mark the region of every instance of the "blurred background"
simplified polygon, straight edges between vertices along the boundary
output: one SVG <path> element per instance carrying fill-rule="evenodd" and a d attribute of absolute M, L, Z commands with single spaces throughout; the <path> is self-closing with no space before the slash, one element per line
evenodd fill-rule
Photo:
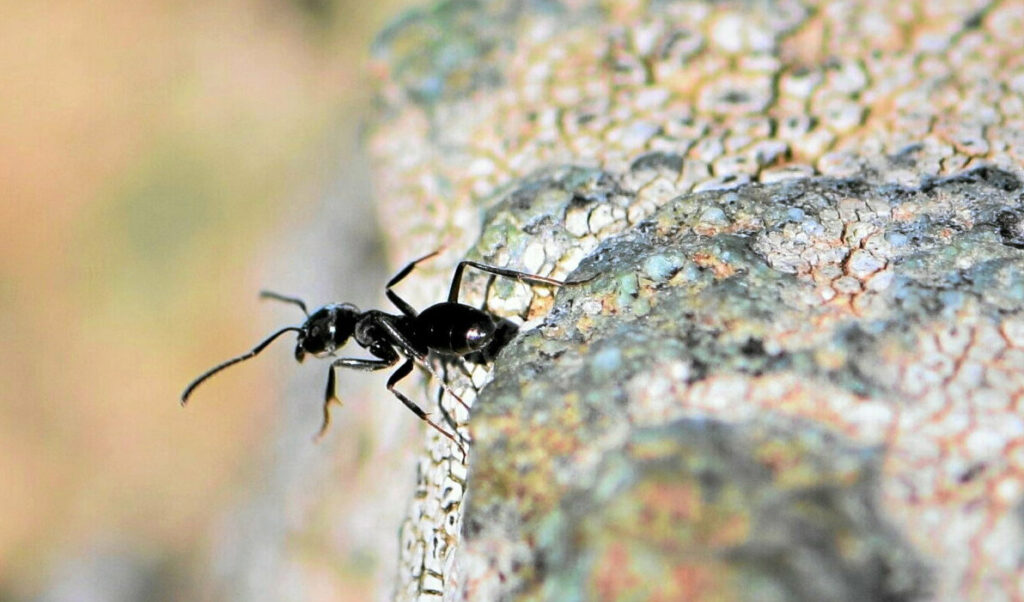
<path fill-rule="evenodd" d="M 398 540 L 395 528 L 408 497 L 381 504 L 374 496 L 373 474 L 392 469 L 414 475 L 413 454 L 396 450 L 420 429 L 419 421 L 390 401 L 384 415 L 368 413 L 367 405 L 384 401 L 382 377 L 360 375 L 339 385 L 347 404 L 335 410 L 331 434 L 315 446 L 326 363 L 293 364 L 291 337 L 198 388 L 186 410 L 176 403 L 185 384 L 212 365 L 247 350 L 273 330 L 302 319 L 296 307 L 257 300 L 261 287 L 304 297 L 313 306 L 335 299 L 376 306 L 386 277 L 360 138 L 371 98 L 365 69 L 373 36 L 410 0 L 224 0 L 217 2 L 96 0 L 92 2 L 4 2 L 0 30 L 0 450 L 0 600 L 367 600 L 386 595 Z"/>

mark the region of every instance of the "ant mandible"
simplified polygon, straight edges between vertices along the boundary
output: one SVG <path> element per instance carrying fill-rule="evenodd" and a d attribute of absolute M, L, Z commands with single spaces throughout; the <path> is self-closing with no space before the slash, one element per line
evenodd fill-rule
<path fill-rule="evenodd" d="M 429 418 L 426 412 L 394 386 L 410 374 L 416 362 L 435 375 L 429 364 L 429 354 L 445 359 L 461 358 L 472 363 L 488 363 L 515 335 L 519 328 L 512 322 L 493 315 L 486 311 L 458 302 L 462 276 L 466 267 L 532 284 L 563 286 L 566 282 L 550 278 L 492 266 L 469 260 L 461 261 L 455 269 L 447 301 L 435 304 L 419 313 L 391 289 L 400 282 L 420 263 L 437 255 L 439 250 L 412 261 L 390 279 L 385 288 L 386 297 L 401 311 L 398 315 L 376 310 L 360 311 L 356 306 L 346 303 L 328 304 L 310 314 L 303 300 L 263 290 L 260 296 L 297 305 L 308 317 L 302 325 L 285 327 L 275 332 L 248 352 L 217 365 L 203 373 L 189 384 L 182 393 L 181 404 L 185 405 L 195 389 L 210 377 L 228 367 L 256 356 L 282 334 L 293 331 L 298 333 L 294 356 L 301 363 L 308 353 L 316 357 L 331 356 L 351 338 L 375 357 L 371 359 L 347 357 L 334 360 L 329 369 L 323 407 L 323 421 L 317 437 L 322 436 L 330 423 L 329 404 L 337 399 L 335 388 L 335 368 L 342 367 L 365 371 L 374 371 L 393 367 L 403 356 L 406 360 L 387 380 L 387 389 L 418 417 L 457 445 L 465 457 L 465 450 L 460 441 Z M 453 391 L 447 389 L 463 406 L 468 407 Z"/>

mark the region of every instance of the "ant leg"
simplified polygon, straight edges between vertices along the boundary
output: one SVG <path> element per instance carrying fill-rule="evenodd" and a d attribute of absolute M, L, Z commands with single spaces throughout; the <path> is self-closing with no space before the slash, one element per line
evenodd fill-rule
<path fill-rule="evenodd" d="M 328 377 L 322 409 L 323 415 L 321 427 L 313 439 L 317 441 L 323 437 L 329 427 L 330 417 L 329 406 L 332 401 L 338 401 L 339 405 L 342 403 L 336 394 L 335 371 L 333 364 L 328 371 Z"/>
<path fill-rule="evenodd" d="M 450 388 L 446 386 L 448 378 L 448 363 L 442 363 L 442 385 L 438 388 L 437 403 L 444 418 L 446 423 L 451 427 L 453 431 L 458 432 L 458 425 L 451 413 L 446 409 L 442 403 L 445 390 L 462 405 L 468 411 L 470 411 L 469 406 L 457 395 L 452 392 Z M 471 373 L 467 369 L 464 362 L 460 359 L 458 364 L 461 371 L 468 380 L 472 378 Z"/>
<path fill-rule="evenodd" d="M 309 317 L 309 313 L 306 305 L 304 301 L 298 298 L 286 296 L 281 294 L 266 290 L 262 290 L 260 293 L 260 298 L 267 298 L 293 304 L 299 306 L 306 316 Z"/>
<path fill-rule="evenodd" d="M 314 439 L 319 440 L 325 434 L 330 422 L 329 406 L 332 401 L 337 401 L 340 405 L 340 399 L 336 396 L 335 378 L 335 370 L 338 366 L 366 371 L 374 371 L 384 369 L 393 365 L 395 361 L 354 358 L 340 358 L 330 365 L 323 406 L 323 421 L 320 430 Z"/>
<path fill-rule="evenodd" d="M 390 288 L 397 285 L 400 282 L 420 263 L 437 255 L 444 249 L 438 249 L 414 260 L 408 264 L 393 276 L 386 285 L 386 288 Z"/>
<path fill-rule="evenodd" d="M 391 344 L 401 350 L 402 354 L 421 365 L 430 375 L 438 379 L 446 391 L 464 407 L 469 411 L 469 407 L 455 391 L 449 387 L 446 381 L 436 371 L 430 363 L 426 354 L 419 352 L 405 334 L 393 323 L 392 318 L 385 314 L 378 315 L 374 322 L 378 325 L 388 334 Z"/>
<path fill-rule="evenodd" d="M 442 249 L 438 249 L 433 252 L 414 260 L 408 264 L 391 278 L 385 286 L 385 292 L 388 299 L 406 315 L 410 317 L 414 317 L 418 314 L 413 307 L 395 293 L 392 288 L 404 279 L 414 269 L 416 265 L 439 254 Z"/>
<path fill-rule="evenodd" d="M 442 402 L 445 390 L 445 387 L 438 387 L 438 392 L 436 402 L 439 409 L 446 423 L 451 427 L 453 431 L 458 432 L 458 426 L 451 414 L 444 406 Z M 447 365 L 443 365 L 442 372 L 444 379 L 446 380 L 448 376 L 448 372 Z"/>
<path fill-rule="evenodd" d="M 494 275 L 502 276 L 514 279 L 518 281 L 533 284 L 545 284 L 555 286 L 562 286 L 568 283 L 555 279 L 546 277 L 508 269 L 492 266 L 469 260 L 464 260 L 459 263 L 454 273 L 448 298 L 448 302 L 458 302 L 458 295 L 460 290 L 462 275 L 465 267 L 469 266 Z"/>
<path fill-rule="evenodd" d="M 415 362 L 411 359 L 407 359 L 405 363 L 394 372 L 387 382 L 387 389 L 398 398 L 409 409 L 421 419 L 426 422 L 436 430 L 457 445 L 462 454 L 464 462 L 466 457 L 466 451 L 461 442 L 430 419 L 425 411 L 394 387 L 396 384 L 411 373 Z"/>
<path fill-rule="evenodd" d="M 496 278 L 496 274 L 490 274 L 486 285 L 484 291 L 484 296 L 483 300 L 479 309 L 486 312 L 489 301 L 492 286 Z"/>

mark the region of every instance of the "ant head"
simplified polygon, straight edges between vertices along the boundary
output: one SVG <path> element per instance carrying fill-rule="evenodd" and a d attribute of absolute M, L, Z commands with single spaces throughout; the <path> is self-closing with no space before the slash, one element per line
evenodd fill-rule
<path fill-rule="evenodd" d="M 360 312 L 353 304 L 332 304 L 322 307 L 311 314 L 301 328 L 297 341 L 295 352 L 295 359 L 301 363 L 307 353 L 318 357 L 329 354 L 345 344 L 352 334 Z"/>

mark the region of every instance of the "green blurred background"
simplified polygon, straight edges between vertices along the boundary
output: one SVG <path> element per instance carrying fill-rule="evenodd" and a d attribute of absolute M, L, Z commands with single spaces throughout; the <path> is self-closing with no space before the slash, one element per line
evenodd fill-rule
<path fill-rule="evenodd" d="M 209 560 L 224 516 L 267 464 L 266 442 L 277 425 L 275 385 L 291 369 L 291 341 L 238 374 L 212 380 L 185 411 L 176 404 L 183 385 L 208 366 L 246 350 L 275 327 L 298 320 L 294 308 L 258 303 L 255 293 L 264 286 L 306 296 L 315 305 L 340 295 L 334 283 L 317 280 L 336 267 L 323 259 L 337 255 L 376 274 L 380 266 L 365 166 L 358 156 L 359 129 L 366 121 L 371 93 L 365 70 L 372 36 L 411 1 L 390 0 L 369 3 L 341 0 L 231 0 L 200 2 L 98 0 L 93 2 L 3 2 L 0 42 L 0 401 L 0 600 L 89 600 L 90 580 L 124 580 L 112 590 L 122 599 L 228 599 Z M 350 220 L 361 236 L 350 241 L 333 239 L 320 220 L 325 207 Z M 366 599 L 375 582 L 360 576 L 359 561 L 345 585 L 346 599 Z M 301 373 L 314 397 L 303 409 L 315 408 L 325 373 L 322 366 Z M 366 304 L 378 298 L 378 279 L 343 299 Z M 320 419 L 314 411 L 298 430 L 311 435 Z M 336 599 L 336 587 L 323 594 L 302 599 Z M 319 235 L 303 239 L 312 224 L 322 224 Z M 364 569 L 377 570 L 371 557 Z"/>

